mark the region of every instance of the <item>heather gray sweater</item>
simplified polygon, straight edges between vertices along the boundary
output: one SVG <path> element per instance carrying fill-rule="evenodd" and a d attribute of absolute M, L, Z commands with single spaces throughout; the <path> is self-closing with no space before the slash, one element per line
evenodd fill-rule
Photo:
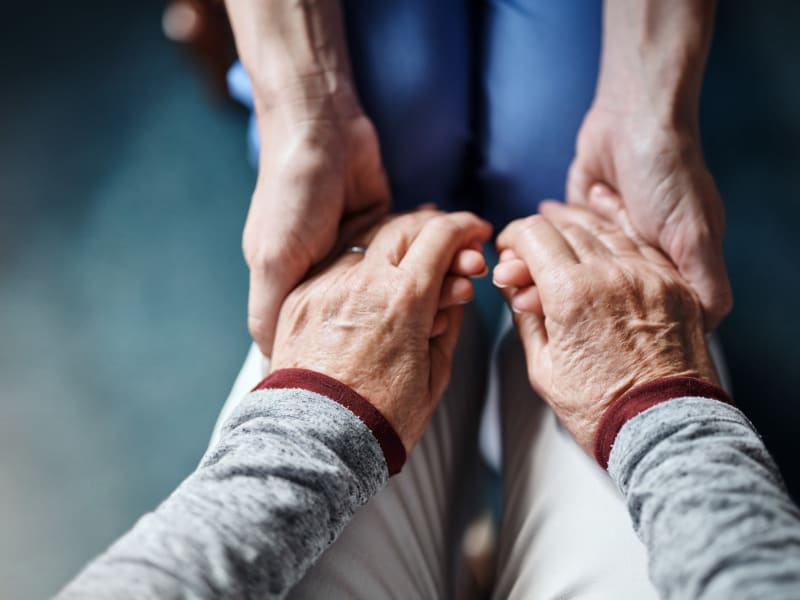
<path fill-rule="evenodd" d="M 298 389 L 283 389 L 252 392 L 226 423 L 218 446 L 160 507 L 140 520 L 133 529 L 89 565 L 58 596 L 63 599 L 120 598 L 281 598 L 335 538 L 358 508 L 387 483 L 387 468 L 379 443 L 368 427 L 344 406 L 320 394 Z M 652 578 L 663 598 L 776 599 L 800 598 L 800 514 L 786 494 L 776 467 L 746 418 L 734 408 L 707 398 L 682 398 L 654 406 L 630 420 L 618 434 L 611 453 L 609 471 L 625 495 L 635 528 L 648 548 Z"/>
<path fill-rule="evenodd" d="M 727 404 L 703 398 L 679 398 L 657 405 L 628 420 L 616 437 L 609 460 L 609 472 L 625 496 L 634 527 L 648 550 L 650 576 L 663 599 L 778 600 L 800 600 L 800 511 L 787 494 L 778 470 L 760 438 L 742 412 Z"/>

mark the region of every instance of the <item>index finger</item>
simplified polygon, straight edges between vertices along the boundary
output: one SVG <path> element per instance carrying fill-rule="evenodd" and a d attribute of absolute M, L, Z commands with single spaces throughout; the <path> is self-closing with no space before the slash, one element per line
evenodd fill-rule
<path fill-rule="evenodd" d="M 431 287 L 440 288 L 457 252 L 468 247 L 476 241 L 484 242 L 491 236 L 492 228 L 490 224 L 470 212 L 456 212 L 435 217 L 428 221 L 412 242 L 398 266 L 415 274 L 425 290 Z"/>
<path fill-rule="evenodd" d="M 533 279 L 539 285 L 546 285 L 553 280 L 555 275 L 580 262 L 571 245 L 548 219 L 540 215 L 535 215 L 514 221 L 501 232 L 497 239 L 497 247 L 500 252 L 506 249 L 511 249 L 526 263 Z"/>

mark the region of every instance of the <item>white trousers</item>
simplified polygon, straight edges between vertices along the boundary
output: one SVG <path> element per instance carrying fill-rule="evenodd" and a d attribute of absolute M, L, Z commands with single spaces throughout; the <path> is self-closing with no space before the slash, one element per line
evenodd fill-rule
<path fill-rule="evenodd" d="M 623 500 L 605 472 L 584 454 L 560 426 L 551 410 L 535 395 L 528 382 L 522 348 L 513 330 L 506 332 L 491 359 L 497 381 L 502 437 L 504 496 L 493 598 L 646 600 L 658 598 L 648 578 L 645 551 L 631 527 Z M 426 432 L 401 473 L 391 479 L 387 487 L 358 512 L 342 534 L 289 596 L 298 599 L 430 599 L 458 597 L 453 582 L 454 558 L 460 540 L 458 508 L 475 489 L 469 458 L 475 456 L 477 433 L 486 385 L 488 340 L 481 340 L 476 319 L 467 320 L 456 354 L 451 383 Z M 215 443 L 219 427 L 238 401 L 261 379 L 263 358 L 253 345 L 220 416 L 211 444 Z"/>

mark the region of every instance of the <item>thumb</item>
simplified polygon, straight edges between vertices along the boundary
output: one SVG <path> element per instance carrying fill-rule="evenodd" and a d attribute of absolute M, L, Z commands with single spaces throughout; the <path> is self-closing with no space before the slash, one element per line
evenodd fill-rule
<path fill-rule="evenodd" d="M 430 354 L 431 362 L 429 387 L 432 398 L 437 401 L 444 392 L 449 382 L 452 370 L 452 365 L 456 347 L 464 318 L 464 306 L 453 306 L 445 310 L 447 325 L 444 333 L 430 340 Z"/>
<path fill-rule="evenodd" d="M 732 308 L 732 293 L 724 259 L 722 243 L 725 217 L 723 205 L 710 174 L 705 168 L 689 169 L 690 179 L 686 199 L 677 206 L 660 235 L 660 247 L 673 261 L 681 274 L 697 295 L 703 309 L 706 332 L 715 329 Z"/>
<path fill-rule="evenodd" d="M 715 243 L 709 238 L 701 237 L 693 240 L 687 245 L 687 249 L 676 262 L 679 271 L 689 284 L 697 295 L 704 312 L 704 324 L 706 331 L 713 331 L 731 310 L 733 302 L 731 286 L 726 269 L 721 244 Z"/>
<path fill-rule="evenodd" d="M 268 264 L 251 268 L 248 304 L 248 328 L 262 355 L 268 358 L 271 356 L 278 316 L 284 300 L 288 294 L 298 283 L 302 274 L 298 276 L 281 267 L 273 268 Z"/>
<path fill-rule="evenodd" d="M 566 191 L 566 202 L 570 204 L 583 205 L 588 204 L 588 193 L 590 186 L 594 181 L 589 172 L 584 162 L 580 157 L 576 156 L 573 160 L 568 171 Z"/>
<path fill-rule="evenodd" d="M 532 313 L 514 313 L 514 320 L 524 349 L 529 380 L 534 387 L 538 387 L 536 382 L 542 382 L 550 379 L 552 365 L 547 351 L 548 339 L 542 317 Z"/>
<path fill-rule="evenodd" d="M 531 312 L 520 312 L 514 309 L 512 304 L 515 291 L 507 288 L 500 291 L 512 309 L 514 322 L 524 349 L 529 380 L 533 382 L 547 380 L 551 377 L 552 365 L 548 351 L 548 337 L 544 322 L 544 315 Z"/>

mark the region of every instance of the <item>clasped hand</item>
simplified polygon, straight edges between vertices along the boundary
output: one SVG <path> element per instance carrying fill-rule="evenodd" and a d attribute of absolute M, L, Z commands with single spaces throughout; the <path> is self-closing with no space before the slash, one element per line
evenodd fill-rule
<path fill-rule="evenodd" d="M 469 278 L 486 274 L 488 270 L 479 246 L 491 236 L 491 225 L 467 212 L 448 214 L 426 209 L 388 218 L 352 239 L 352 244 L 366 247 L 366 253 L 342 253 L 291 292 L 280 309 L 272 357 L 272 369 L 299 367 L 316 371 L 335 378 L 354 389 L 375 406 L 392 425 L 409 452 L 420 438 L 449 380 L 452 359 L 463 316 L 463 304 L 472 299 L 473 289 Z"/>
<path fill-rule="evenodd" d="M 717 382 L 704 339 L 702 306 L 694 292 L 660 251 L 643 242 L 621 212 L 620 223 L 608 222 L 585 209 L 553 202 L 542 204 L 542 214 L 512 222 L 496 240 L 502 256 L 493 277 L 514 310 L 516 324 L 525 349 L 530 382 L 584 449 L 589 451 L 603 412 L 631 387 L 665 376 L 686 375 Z M 366 253 L 342 253 L 290 293 L 280 311 L 272 360 L 272 369 L 300 367 L 324 373 L 350 386 L 375 405 L 397 430 L 408 452 L 419 440 L 448 382 L 463 315 L 463 306 L 474 294 L 470 278 L 483 275 L 487 268 L 479 246 L 492 235 L 489 224 L 470 213 L 443 213 L 427 209 L 388 218 L 352 239 L 352 243 L 367 247 Z"/>

